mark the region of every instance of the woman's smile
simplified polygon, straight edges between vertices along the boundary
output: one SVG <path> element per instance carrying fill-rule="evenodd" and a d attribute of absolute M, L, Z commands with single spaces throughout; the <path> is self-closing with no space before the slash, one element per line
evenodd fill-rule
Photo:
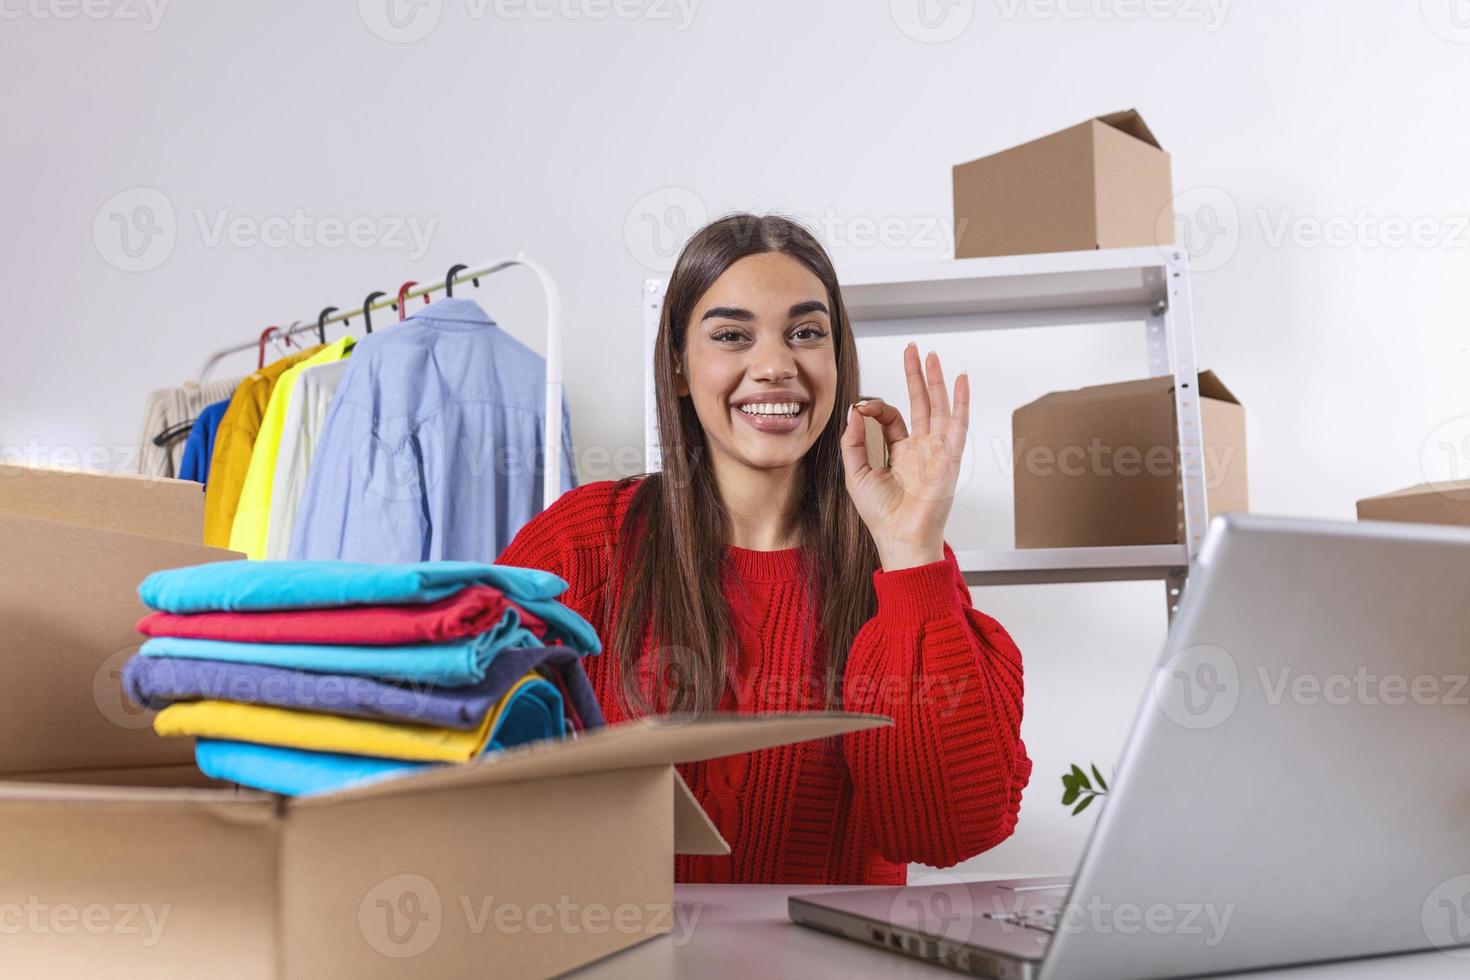
<path fill-rule="evenodd" d="M 805 397 L 796 393 L 779 392 L 757 395 L 738 399 L 732 403 L 732 411 L 748 424 L 758 431 L 766 433 L 783 434 L 795 431 L 808 415 L 808 402 Z"/>

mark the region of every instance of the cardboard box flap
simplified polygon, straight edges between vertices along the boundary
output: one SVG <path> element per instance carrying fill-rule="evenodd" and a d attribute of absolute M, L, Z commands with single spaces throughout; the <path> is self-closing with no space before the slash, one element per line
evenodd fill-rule
<path fill-rule="evenodd" d="M 1433 483 L 1423 483 L 1377 495 L 1360 499 L 1359 504 L 1363 503 L 1431 494 L 1438 494 L 1448 491 L 1470 491 L 1470 481 L 1459 481 L 1452 480 Z"/>
<path fill-rule="evenodd" d="M 1171 393 L 1174 388 L 1173 375 L 1161 375 L 1148 378 L 1049 392 L 1020 407 L 1015 411 L 1020 412 L 1034 406 L 1072 404 L 1081 402 L 1127 398 Z M 1197 383 L 1200 397 L 1238 404 L 1238 400 L 1211 370 L 1199 372 Z"/>
<path fill-rule="evenodd" d="M 1121 131 L 1157 148 L 1162 149 L 1160 144 L 1136 109 L 1129 109 L 1096 117 L 1098 121 Z"/>
<path fill-rule="evenodd" d="M 673 717 L 643 718 L 619 724 L 569 741 L 539 743 L 498 753 L 471 764 L 441 766 L 408 775 L 361 784 L 338 792 L 294 798 L 287 804 L 292 808 L 346 805 L 355 801 L 480 785 L 535 780 L 586 773 L 693 762 L 790 743 L 851 733 L 893 723 L 885 716 L 835 712 L 813 712 L 752 717 L 716 714 L 695 720 Z"/>
<path fill-rule="evenodd" d="M 678 854 L 725 855 L 730 854 L 730 847 L 693 795 L 684 780 L 675 772 L 674 828 L 675 834 L 674 852 Z"/>
<path fill-rule="evenodd" d="M 195 545 L 203 543 L 203 485 L 192 481 L 124 474 L 0 465 L 0 512 L 101 529 L 121 531 Z"/>
<path fill-rule="evenodd" d="M 1200 397 L 1235 404 L 1240 404 L 1239 400 L 1218 378 L 1212 370 L 1205 370 L 1198 373 L 1198 389 Z"/>
<path fill-rule="evenodd" d="M 1169 374 L 1149 378 L 1050 392 L 1042 395 L 1015 411 L 1022 411 L 1033 406 L 1069 404 L 1096 400 L 1165 394 L 1173 390 L 1173 378 Z"/>
<path fill-rule="evenodd" d="M 275 795 L 252 790 L 114 786 L 0 781 L 0 808 L 13 806 L 50 807 L 84 806 L 95 811 L 139 810 L 180 812 L 207 811 L 231 822 L 263 823 L 278 819 L 281 813 L 281 800 Z"/>

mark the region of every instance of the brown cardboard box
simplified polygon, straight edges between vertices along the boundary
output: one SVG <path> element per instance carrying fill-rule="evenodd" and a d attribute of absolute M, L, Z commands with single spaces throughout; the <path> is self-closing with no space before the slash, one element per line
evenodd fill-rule
<path fill-rule="evenodd" d="M 1183 540 L 1181 491 L 1173 377 L 1159 377 L 1051 393 L 1013 411 L 1015 542 L 1017 548 L 1109 546 L 1179 543 Z M 1248 509 L 1244 409 L 1211 371 L 1198 374 L 1209 516 Z"/>
<path fill-rule="evenodd" d="M 523 977 L 555 975 L 672 929 L 698 927 L 673 906 L 673 854 L 728 854 L 727 845 L 674 770 L 673 764 L 874 728 L 888 719 L 834 713 L 760 718 L 640 721 L 560 743 L 526 746 L 469 765 L 441 768 L 332 794 L 292 799 L 210 783 L 194 768 L 189 740 L 157 738 L 148 728 L 150 717 L 125 710 L 115 670 L 138 644 L 136 585 L 149 571 L 237 555 L 193 544 L 202 532 L 202 493 L 182 482 L 11 471 L 16 484 L 0 487 L 0 662 L 5 673 L 0 697 L 0 908 L 5 976 L 315 980 L 320 977 Z"/>
<path fill-rule="evenodd" d="M 1359 520 L 1395 521 L 1470 526 L 1470 481 L 1440 481 L 1432 483 L 1421 484 L 1379 495 L 1358 500 L 1356 507 Z"/>
<path fill-rule="evenodd" d="M 1169 244 L 1174 240 L 1170 160 L 1136 109 L 1101 116 L 1030 142 L 953 167 L 953 181 L 956 257 L 961 258 Z"/>

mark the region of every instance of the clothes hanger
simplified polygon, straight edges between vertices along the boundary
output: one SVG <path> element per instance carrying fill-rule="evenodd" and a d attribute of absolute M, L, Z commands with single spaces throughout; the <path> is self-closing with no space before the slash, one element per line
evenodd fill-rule
<path fill-rule="evenodd" d="M 399 313 L 399 321 L 402 322 L 406 317 L 406 293 L 412 288 L 418 285 L 417 281 L 410 280 L 402 284 L 399 289 L 397 302 L 392 306 Z M 430 301 L 427 292 L 424 297 L 427 306 Z"/>
<path fill-rule="evenodd" d="M 268 326 L 261 334 L 258 343 L 258 363 L 257 370 L 263 369 L 265 362 L 265 353 L 267 342 L 271 339 L 272 335 L 280 334 L 280 326 Z M 286 340 L 289 344 L 289 335 Z"/>
<path fill-rule="evenodd" d="M 374 291 L 368 295 L 363 302 L 362 309 L 365 331 L 369 336 L 373 330 L 371 322 L 371 310 L 372 304 L 378 299 L 388 294 L 382 291 Z M 344 320 L 344 325 L 348 322 Z"/>
<path fill-rule="evenodd" d="M 319 341 L 324 346 L 327 342 L 326 337 L 325 320 L 331 314 L 338 311 L 338 307 L 330 306 L 323 309 L 319 314 L 317 322 Z"/>
<path fill-rule="evenodd" d="M 452 298 L 453 292 L 452 293 L 454 279 L 457 274 L 469 268 L 469 266 L 462 264 L 454 264 L 449 270 L 445 279 L 445 298 Z M 472 277 L 471 281 L 476 288 L 479 288 L 480 284 L 478 277 Z"/>

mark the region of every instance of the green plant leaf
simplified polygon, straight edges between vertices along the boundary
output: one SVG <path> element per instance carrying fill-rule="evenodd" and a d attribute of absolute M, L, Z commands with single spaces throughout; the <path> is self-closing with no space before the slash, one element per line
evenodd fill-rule
<path fill-rule="evenodd" d="M 1061 778 L 1064 789 L 1071 789 L 1077 787 L 1076 779 L 1069 773 L 1066 774 L 1063 774 Z"/>
<path fill-rule="evenodd" d="M 1080 814 L 1096 797 L 1095 795 L 1091 795 L 1081 800 L 1073 810 L 1072 815 Z"/>
<path fill-rule="evenodd" d="M 1061 802 L 1063 806 L 1069 806 L 1074 803 L 1080 793 L 1080 787 L 1073 786 L 1068 788 L 1066 792 L 1063 796 Z"/>
<path fill-rule="evenodd" d="M 1108 786 L 1095 764 L 1091 766 L 1092 773 L 1095 778 L 1099 788 L 1105 792 L 1108 790 Z"/>
<path fill-rule="evenodd" d="M 1073 764 L 1071 771 L 1078 784 L 1085 788 L 1091 788 L 1091 785 L 1085 773 L 1077 765 Z"/>

